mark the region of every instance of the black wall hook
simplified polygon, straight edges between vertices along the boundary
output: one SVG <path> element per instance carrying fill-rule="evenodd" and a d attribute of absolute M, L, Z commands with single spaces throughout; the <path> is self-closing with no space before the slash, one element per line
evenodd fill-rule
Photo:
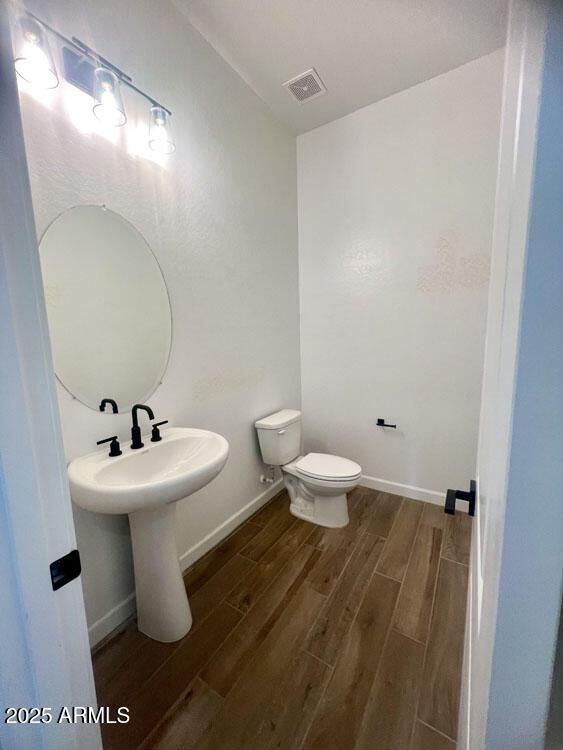
<path fill-rule="evenodd" d="M 386 423 L 384 418 L 378 418 L 377 421 L 377 426 L 382 427 L 386 427 L 396 429 L 397 425 L 396 424 L 392 424 Z"/>

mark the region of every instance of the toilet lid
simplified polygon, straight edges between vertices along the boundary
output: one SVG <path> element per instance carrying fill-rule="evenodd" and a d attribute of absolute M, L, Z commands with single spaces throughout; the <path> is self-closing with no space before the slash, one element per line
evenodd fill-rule
<path fill-rule="evenodd" d="M 348 459 L 328 454 L 314 453 L 309 453 L 295 463 L 295 469 L 301 474 L 319 479 L 334 480 L 342 480 L 358 478 L 361 474 L 361 469 L 360 465 Z"/>

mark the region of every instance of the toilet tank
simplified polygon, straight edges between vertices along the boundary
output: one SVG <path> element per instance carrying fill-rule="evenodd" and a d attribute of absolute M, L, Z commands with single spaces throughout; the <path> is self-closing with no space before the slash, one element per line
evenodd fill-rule
<path fill-rule="evenodd" d="M 301 412 L 297 410 L 285 409 L 254 422 L 257 430 L 261 452 L 264 463 L 281 467 L 300 455 L 301 439 Z"/>

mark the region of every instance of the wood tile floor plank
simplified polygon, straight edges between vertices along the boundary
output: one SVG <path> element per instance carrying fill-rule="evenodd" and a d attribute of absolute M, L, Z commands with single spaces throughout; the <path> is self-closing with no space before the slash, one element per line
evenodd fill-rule
<path fill-rule="evenodd" d="M 252 563 L 255 567 L 235 588 L 227 598 L 227 601 L 242 612 L 247 612 L 255 603 L 263 592 L 280 572 L 291 557 L 305 541 L 310 534 L 310 524 L 295 518 L 293 523 L 271 548 L 267 552 L 258 563 Z"/>
<path fill-rule="evenodd" d="M 293 518 L 288 512 L 272 517 L 266 524 L 257 534 L 253 536 L 245 546 L 241 549 L 239 554 L 254 561 L 259 561 L 270 548 L 277 542 L 280 537 L 293 523 Z"/>
<path fill-rule="evenodd" d="M 468 565 L 469 561 L 472 523 L 472 518 L 468 514 L 461 512 L 456 512 L 455 515 L 446 515 L 445 531 L 442 556 L 448 559 L 464 564 Z"/>
<path fill-rule="evenodd" d="M 169 658 L 152 677 L 139 687 L 138 691 L 130 699 L 123 702 L 129 707 L 131 719 L 130 724 L 103 725 L 102 730 L 104 750 L 112 750 L 116 748 L 120 750 L 137 748 L 163 719 L 186 695 L 193 680 L 211 657 L 243 615 L 227 604 L 222 602 L 213 611 L 202 626 L 191 633 L 180 642 L 180 646 L 174 650 L 173 658 Z"/>
<path fill-rule="evenodd" d="M 229 560 L 208 582 L 196 591 L 193 596 L 188 588 L 188 595 L 193 618 L 195 624 L 207 616 L 217 604 L 223 599 L 250 574 L 257 564 L 246 558 L 236 555 Z"/>
<path fill-rule="evenodd" d="M 362 600 L 383 548 L 384 540 L 366 533 L 359 539 L 352 557 L 344 570 L 334 591 L 328 600 L 305 644 L 305 649 L 323 661 L 331 665 L 335 664 L 340 646 L 348 632 Z"/>
<path fill-rule="evenodd" d="M 328 596 L 336 585 L 352 554 L 358 540 L 354 536 L 350 536 L 340 533 L 331 537 L 330 541 L 322 552 L 317 563 L 310 572 L 307 579 L 310 586 L 321 594 Z"/>
<path fill-rule="evenodd" d="M 423 503 L 414 500 L 404 499 L 388 537 L 377 567 L 377 572 L 400 581 L 403 579 L 412 549 L 413 544 L 423 509 Z"/>
<path fill-rule="evenodd" d="M 453 739 L 457 737 L 457 731 L 463 650 L 468 571 L 467 567 L 442 558 L 440 564 L 434 609 L 425 662 L 418 715 L 425 722 Z"/>
<path fill-rule="evenodd" d="M 392 630 L 383 651 L 382 660 L 366 708 L 362 724 L 354 750 L 409 750 L 416 714 L 424 654 L 424 646 Z"/>
<path fill-rule="evenodd" d="M 269 726 L 264 738 L 264 750 L 293 750 L 300 748 L 331 674 L 330 668 L 306 652 L 298 650 L 287 664 L 287 669 L 272 697 L 272 706 L 269 710 Z"/>
<path fill-rule="evenodd" d="M 131 619 L 125 626 L 116 633 L 94 652 L 92 659 L 95 683 L 98 693 L 110 682 L 116 673 L 123 670 L 123 666 L 140 647 L 150 639 L 137 629 L 136 619 Z"/>
<path fill-rule="evenodd" d="M 341 651 L 333 673 L 310 730 L 302 746 L 310 750 L 347 750 L 353 748 L 360 728 L 371 688 L 381 657 L 386 635 L 389 628 L 400 584 L 396 581 L 374 574 L 349 632 L 341 646 Z"/>
<path fill-rule="evenodd" d="M 394 628 L 405 635 L 425 644 L 429 630 L 441 549 L 445 513 L 441 507 L 426 503 L 415 540 L 413 550 L 401 589 L 394 618 Z"/>
<path fill-rule="evenodd" d="M 430 727 L 417 720 L 413 739 L 413 743 L 410 750 L 456 750 L 456 743 L 452 740 L 439 733 Z"/>
<path fill-rule="evenodd" d="M 321 553 L 309 545 L 304 545 L 291 558 L 278 576 L 257 601 L 255 605 L 231 633 L 202 672 L 202 678 L 221 695 L 226 696 L 252 657 L 257 648 L 261 645 L 285 610 Z"/>
<path fill-rule="evenodd" d="M 285 488 L 277 493 L 274 497 L 252 516 L 248 520 L 253 523 L 263 527 L 274 518 L 285 514 L 289 514 L 289 497 Z"/>
<path fill-rule="evenodd" d="M 391 529 L 402 504 L 403 498 L 399 496 L 383 492 L 379 492 L 374 502 L 374 507 L 369 528 L 369 531 L 376 536 L 387 537 Z"/>
<path fill-rule="evenodd" d="M 379 493 L 371 489 L 360 486 L 356 488 L 349 503 L 349 525 L 343 530 L 346 534 L 357 537 L 365 531 L 370 530 L 373 514 L 376 508 L 376 504 Z"/>
<path fill-rule="evenodd" d="M 325 551 L 334 547 L 337 542 L 342 538 L 343 534 L 342 529 L 334 528 L 328 528 L 310 524 L 310 533 L 307 539 L 307 543 L 313 546 L 320 551 Z"/>
<path fill-rule="evenodd" d="M 196 750 L 202 737 L 209 728 L 222 707 L 223 699 L 199 678 L 196 678 L 186 694 L 171 715 L 141 745 L 141 750 Z"/>
<path fill-rule="evenodd" d="M 188 591 L 193 596 L 195 592 L 211 579 L 231 558 L 243 549 L 254 536 L 261 531 L 261 527 L 247 521 L 241 525 L 226 539 L 207 553 L 184 573 L 184 582 Z"/>
<path fill-rule="evenodd" d="M 291 733 L 293 741 L 302 730 L 301 726 L 311 708 L 311 702 L 316 703 L 322 691 L 327 667 L 319 662 L 312 663 L 313 657 L 302 659 L 301 645 L 306 633 L 314 621 L 324 601 L 322 596 L 306 586 L 302 586 L 285 609 L 276 625 L 253 654 L 226 698 L 220 713 L 202 744 L 204 750 L 246 750 L 250 748 L 268 748 L 277 744 L 280 722 L 284 727 L 284 743 L 288 740 L 287 733 Z"/>
<path fill-rule="evenodd" d="M 142 686 L 149 682 L 153 675 L 160 669 L 164 662 L 170 658 L 186 639 L 193 636 L 193 630 L 183 639 L 174 643 L 163 643 L 147 638 L 141 647 L 131 652 L 129 657 L 113 675 L 109 680 L 102 684 L 96 683 L 98 704 L 116 707 L 122 705 L 127 705 Z"/>

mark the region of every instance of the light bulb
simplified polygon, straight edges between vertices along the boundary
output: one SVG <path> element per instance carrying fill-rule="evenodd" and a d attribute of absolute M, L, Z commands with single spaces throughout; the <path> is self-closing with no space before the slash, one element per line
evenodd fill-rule
<path fill-rule="evenodd" d="M 15 39 L 16 54 L 14 60 L 16 72 L 25 80 L 41 88 L 50 89 L 58 86 L 59 81 L 46 34 L 44 29 L 39 22 L 27 15 L 17 20 L 17 33 Z"/>
<path fill-rule="evenodd" d="M 120 90 L 120 85 L 119 80 L 115 74 L 107 68 L 99 67 L 94 72 L 94 97 L 95 103 L 93 107 L 93 112 L 97 119 L 106 124 L 115 127 L 123 126 L 127 120 Z"/>
<path fill-rule="evenodd" d="M 169 118 L 169 113 L 164 109 L 157 105 L 153 105 L 150 110 L 149 141 L 149 148 L 154 151 L 161 154 L 171 154 L 175 149 L 175 145 L 171 133 Z"/>

